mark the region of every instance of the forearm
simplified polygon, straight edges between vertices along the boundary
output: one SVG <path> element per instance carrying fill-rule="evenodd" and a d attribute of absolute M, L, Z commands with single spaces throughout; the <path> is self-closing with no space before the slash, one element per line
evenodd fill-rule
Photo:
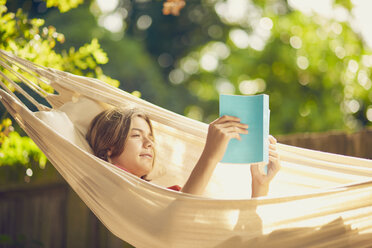
<path fill-rule="evenodd" d="M 187 193 L 198 195 L 200 195 L 204 193 L 205 189 L 206 188 L 215 169 L 218 162 L 212 159 L 207 155 L 203 152 L 199 160 L 195 166 L 186 183 L 182 188 L 182 192 Z"/>
<path fill-rule="evenodd" d="M 248 126 L 245 124 L 240 123 L 240 119 L 235 117 L 227 116 L 222 116 L 210 124 L 208 129 L 208 133 L 205 146 L 201 156 L 194 168 L 182 190 L 182 192 L 200 195 L 203 194 L 218 163 L 222 158 L 226 150 L 229 140 L 233 138 L 240 140 L 240 134 L 246 134 Z"/>

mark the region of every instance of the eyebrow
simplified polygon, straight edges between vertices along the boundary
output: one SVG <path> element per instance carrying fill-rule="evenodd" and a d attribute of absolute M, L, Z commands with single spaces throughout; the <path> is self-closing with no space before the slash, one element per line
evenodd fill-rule
<path fill-rule="evenodd" d="M 133 130 L 137 131 L 144 132 L 144 130 L 137 128 L 131 128 L 131 132 Z"/>

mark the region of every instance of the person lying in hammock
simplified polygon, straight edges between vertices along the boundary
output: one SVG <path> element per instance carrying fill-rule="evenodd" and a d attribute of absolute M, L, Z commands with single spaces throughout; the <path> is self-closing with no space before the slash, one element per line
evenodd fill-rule
<path fill-rule="evenodd" d="M 127 109 L 114 108 L 103 111 L 92 120 L 86 137 L 95 155 L 102 159 L 111 163 L 124 170 L 144 179 L 148 173 L 152 170 L 155 158 L 154 140 L 152 124 L 149 118 L 142 110 L 135 108 Z M 206 143 L 202 153 L 191 174 L 182 189 L 178 186 L 173 186 L 169 188 L 183 192 L 199 195 L 203 193 L 218 163 L 222 159 L 230 139 L 234 138 L 240 140 L 240 134 L 248 134 L 248 125 L 241 123 L 237 117 L 227 116 L 222 116 L 214 121 L 209 125 Z M 276 148 L 276 139 L 270 135 L 269 156 L 267 175 L 260 172 L 258 164 L 251 164 L 252 184 L 252 197 L 265 196 L 268 192 L 269 184 L 280 168 L 280 160 Z"/>

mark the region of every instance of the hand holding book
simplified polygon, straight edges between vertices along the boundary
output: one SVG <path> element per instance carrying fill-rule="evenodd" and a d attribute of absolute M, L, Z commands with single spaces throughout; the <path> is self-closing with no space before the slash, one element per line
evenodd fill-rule
<path fill-rule="evenodd" d="M 269 95 L 244 96 L 228 95 L 220 95 L 220 115 L 230 115 L 238 117 L 244 123 L 249 124 L 249 134 L 242 134 L 241 139 L 235 140 L 230 140 L 223 158 L 221 162 L 230 163 L 234 163 L 251 164 L 252 184 L 252 197 L 255 197 L 267 195 L 269 189 L 269 185 L 271 181 L 280 169 L 280 162 L 278 154 L 276 150 L 276 141 L 274 137 L 269 135 L 269 117 L 270 113 L 269 106 Z"/>
<path fill-rule="evenodd" d="M 248 125 L 241 123 L 239 118 L 231 116 L 225 116 L 227 115 L 221 117 L 210 123 L 205 147 L 203 153 L 207 157 L 211 160 L 216 163 L 220 162 L 225 153 L 228 144 L 231 139 L 241 140 L 241 134 L 248 134 Z"/>
<path fill-rule="evenodd" d="M 273 136 L 269 135 L 269 139 L 270 143 L 269 148 L 269 162 L 266 168 L 268 170 L 264 173 L 261 168 L 259 163 L 252 164 L 250 170 L 251 168 L 252 180 L 252 197 L 256 197 L 263 196 L 267 195 L 269 189 L 269 185 L 271 181 L 280 169 L 280 160 L 279 155 L 276 149 L 276 145 L 277 141 Z"/>
<path fill-rule="evenodd" d="M 226 148 L 230 140 L 235 139 L 239 140 L 241 139 L 240 135 L 248 133 L 246 124 L 242 124 L 239 118 L 230 116 L 223 116 L 209 124 L 208 133 L 204 149 L 199 159 L 182 190 L 182 192 L 196 194 L 202 194 L 210 179 L 216 166 L 221 160 L 225 153 Z"/>
<path fill-rule="evenodd" d="M 252 197 L 267 195 L 269 183 L 280 168 L 279 160 L 277 159 L 275 139 L 271 138 L 270 153 L 269 150 L 269 133 L 268 129 L 269 123 L 268 95 L 259 95 L 257 96 L 221 96 L 220 103 L 220 117 L 209 125 L 207 138 L 204 149 L 189 178 L 183 188 L 181 192 L 196 194 L 202 194 L 219 162 L 251 164 L 252 180 Z M 267 173 L 260 172 L 258 163 L 267 164 L 268 169 Z"/>

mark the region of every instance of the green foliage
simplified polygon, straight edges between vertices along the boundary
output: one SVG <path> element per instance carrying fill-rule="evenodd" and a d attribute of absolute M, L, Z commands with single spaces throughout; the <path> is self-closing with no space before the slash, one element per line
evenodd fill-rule
<path fill-rule="evenodd" d="M 119 87 L 119 81 L 104 75 L 102 69 L 99 67 L 97 67 L 97 64 L 105 64 L 108 62 L 108 58 L 105 52 L 101 49 L 97 39 L 93 39 L 92 42 L 81 47 L 76 52 L 74 47 L 71 47 L 68 53 L 64 52 L 62 54 L 64 55 L 62 60 L 63 70 L 68 71 L 74 74 L 79 75 L 83 75 L 90 77 L 94 77 L 99 79 L 115 87 Z M 91 71 L 87 71 L 88 68 Z"/>
<path fill-rule="evenodd" d="M 38 162 L 41 168 L 44 168 L 47 160 L 44 154 L 40 152 L 40 151 L 33 141 L 28 137 L 21 137 L 18 132 L 12 131 L 6 136 L 2 138 L 0 150 L 0 155 L 1 159 L 0 162 L 0 166 L 5 165 L 21 164 L 28 165 L 30 162 L 30 160 Z"/>
<path fill-rule="evenodd" d="M 145 4 L 134 2 L 121 1 L 117 9 L 107 13 L 101 13 L 93 3 L 91 9 L 97 16 L 98 21 L 111 14 L 120 12 L 124 6 L 126 14 L 123 20 L 124 30 L 112 35 L 126 35 L 119 42 L 124 43 L 129 36 L 144 44 L 151 55 L 158 60 L 168 92 L 166 108 L 179 111 L 188 116 L 208 123 L 218 116 L 218 101 L 220 93 L 245 94 L 258 94 L 265 93 L 270 95 L 271 119 L 271 134 L 326 131 L 334 129 L 355 131 L 371 124 L 371 113 L 367 119 L 367 111 L 372 109 L 371 76 L 372 55 L 359 35 L 347 23 L 313 14 L 307 15 L 291 8 L 286 0 L 248 0 L 238 4 L 233 1 L 188 1 L 178 17 L 161 15 L 161 3 L 152 1 Z M 111 73 L 124 82 L 128 81 L 124 74 L 116 76 L 119 71 L 120 55 L 130 50 L 123 48 L 121 52 L 108 56 L 113 64 L 107 63 L 108 70 L 115 68 Z M 340 0 L 333 3 L 336 8 L 346 8 L 349 15 L 353 7 L 352 1 Z M 140 29 L 137 24 L 141 17 L 146 15 L 151 17 L 152 25 L 146 29 Z M 146 88 L 141 88 L 145 83 L 140 83 L 136 86 L 144 95 L 148 94 Z M 163 55 L 168 56 L 169 64 L 164 65 L 160 62 Z M 136 52 L 131 54 L 131 60 L 140 54 Z M 108 50 L 113 46 L 102 42 Z M 156 91 L 162 96 L 162 91 Z"/>
<path fill-rule="evenodd" d="M 6 1 L 2 0 L 0 3 L 0 49 L 12 52 L 18 56 L 29 60 L 41 65 L 86 76 L 95 77 L 117 87 L 119 82 L 105 75 L 99 66 L 108 62 L 108 58 L 106 54 L 100 46 L 97 39 L 91 39 L 91 42 L 82 46 L 78 49 L 72 48 L 67 51 L 63 50 L 60 52 L 55 51 L 55 46 L 64 42 L 65 38 L 63 34 L 57 32 L 53 26 L 44 26 L 44 19 L 30 18 L 20 9 L 15 13 L 8 11 L 5 5 Z M 12 130 L 10 119 L 5 119 L 6 115 L 3 115 L 0 127 L 0 141 L 1 145 L 0 152 L 0 165 L 10 165 L 21 164 L 27 167 L 34 162 L 38 163 L 40 168 L 44 168 L 47 162 L 46 158 L 29 137 L 22 137 L 20 133 Z M 64 3 L 66 4 L 64 11 L 69 7 L 73 7 L 83 1 L 58 1 L 58 6 Z M 7 71 L 3 71 L 6 75 L 14 80 L 18 80 Z M 43 84 L 42 83 L 41 87 L 50 92 L 54 90 Z M 55 6 L 57 1 L 47 1 L 48 4 Z M 6 84 L 9 83 L 5 80 L 1 80 Z"/>
<path fill-rule="evenodd" d="M 170 101 L 169 98 L 174 95 L 174 89 L 167 87 L 166 82 L 162 73 L 156 60 L 153 55 L 148 52 L 143 42 L 129 35 L 125 35 L 118 40 L 117 34 L 113 34 L 103 28 L 98 26 L 95 18 L 90 11 L 91 7 L 87 4 L 63 14 L 59 14 L 56 10 L 52 10 L 46 14 L 44 18 L 47 23 L 53 25 L 61 32 L 69 36 L 63 44 L 57 44 L 57 50 L 67 47 L 76 47 L 81 46 L 85 41 L 97 38 L 104 49 L 109 60 L 106 64 L 102 65 L 102 70 L 107 74 L 121 82 L 119 87 L 127 92 L 140 91 L 142 98 L 160 106 L 175 110 L 176 109 L 182 113 L 183 109 L 178 103 L 180 101 Z M 179 94 L 174 98 L 179 100 Z M 74 23 L 80 23 L 76 26 Z"/>
<path fill-rule="evenodd" d="M 86 44 L 78 49 L 72 47 L 68 52 L 64 51 L 57 53 L 54 49 L 56 43 L 63 43 L 65 39 L 63 34 L 57 32 L 53 26 L 43 27 L 45 21 L 41 19 L 29 19 L 20 8 L 16 14 L 6 12 L 6 7 L 2 5 L 0 15 L 0 49 L 9 51 L 21 57 L 29 60 L 41 65 L 69 72 L 80 75 L 84 75 L 99 78 L 112 85 L 118 86 L 119 82 L 103 75 L 102 70 L 96 65 L 108 63 L 107 56 L 98 43 L 97 39 L 92 39 L 91 44 Z M 44 84 L 40 86 L 46 87 Z"/>
<path fill-rule="evenodd" d="M 256 25 L 236 22 L 231 22 L 226 25 L 229 35 L 222 41 L 211 41 L 190 51 L 188 55 L 179 59 L 175 70 L 179 75 L 180 81 L 175 80 L 175 83 L 184 85 L 198 100 L 192 105 L 185 108 L 185 115 L 209 122 L 217 117 L 219 93 L 234 94 L 256 94 L 265 93 L 270 95 L 271 121 L 271 134 L 300 132 L 323 131 L 333 129 L 356 130 L 366 125 L 371 125 L 366 116 L 367 109 L 371 104 L 371 63 L 367 62 L 372 58 L 371 53 L 367 51 L 361 39 L 350 27 L 347 23 L 342 23 L 316 15 L 307 16 L 300 12 L 292 10 L 288 7 L 279 14 L 270 3 L 279 1 L 255 1 L 259 3 L 251 10 L 258 16 Z"/>
<path fill-rule="evenodd" d="M 44 0 L 46 3 L 48 8 L 54 7 L 58 7 L 58 9 L 62 12 L 66 12 L 73 8 L 77 8 L 76 7 L 84 2 L 84 0 Z"/>
<path fill-rule="evenodd" d="M 335 5 L 340 5 L 347 9 L 347 10 L 351 11 L 353 6 L 353 4 L 351 0 L 335 0 Z"/>

